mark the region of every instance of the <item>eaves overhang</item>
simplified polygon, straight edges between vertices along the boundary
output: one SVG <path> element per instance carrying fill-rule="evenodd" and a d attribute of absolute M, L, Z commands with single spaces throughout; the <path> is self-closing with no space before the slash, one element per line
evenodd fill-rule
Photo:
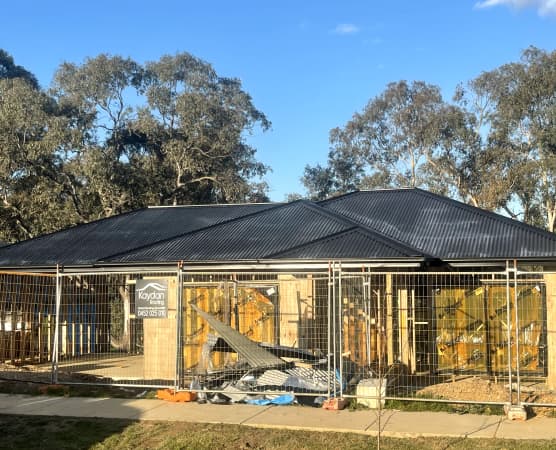
<path fill-rule="evenodd" d="M 174 271 L 179 267 L 183 270 L 188 271 L 195 270 L 200 271 L 205 270 L 210 271 L 227 270 L 296 270 L 329 269 L 333 263 L 346 269 L 371 268 L 414 268 L 422 268 L 427 259 L 422 257 L 414 257 L 416 258 L 358 259 L 324 259 L 302 260 L 297 259 L 285 260 L 272 259 L 260 260 L 214 261 L 190 261 L 186 260 L 162 262 L 130 262 L 122 263 L 100 262 L 94 264 L 78 265 L 48 265 L 3 267 L 2 271 L 22 273 L 54 273 L 58 271 L 62 273 L 145 272 Z"/>
<path fill-rule="evenodd" d="M 498 257 L 496 258 L 488 258 L 444 259 L 442 260 L 453 267 L 463 268 L 470 267 L 506 267 L 507 263 L 513 264 L 515 262 L 521 264 L 529 264 L 542 266 L 551 265 L 556 265 L 556 257 L 552 258 L 546 257 Z"/>

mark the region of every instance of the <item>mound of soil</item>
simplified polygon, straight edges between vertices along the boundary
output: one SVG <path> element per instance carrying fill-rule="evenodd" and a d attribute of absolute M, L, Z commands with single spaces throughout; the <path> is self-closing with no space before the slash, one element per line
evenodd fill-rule
<path fill-rule="evenodd" d="M 480 402 L 490 402 L 505 403 L 510 401 L 510 395 L 509 384 L 505 381 L 495 381 L 478 377 L 466 377 L 432 385 L 426 387 L 421 389 L 417 392 L 418 396 L 454 400 Z M 556 405 L 556 392 L 548 390 L 544 384 L 540 383 L 524 382 L 521 387 L 521 401 L 528 403 L 551 404 Z M 553 416 L 556 412 L 556 408 L 533 407 L 533 413 L 540 415 L 549 415 Z M 517 388 L 514 382 L 512 393 L 513 402 L 517 402 Z"/>

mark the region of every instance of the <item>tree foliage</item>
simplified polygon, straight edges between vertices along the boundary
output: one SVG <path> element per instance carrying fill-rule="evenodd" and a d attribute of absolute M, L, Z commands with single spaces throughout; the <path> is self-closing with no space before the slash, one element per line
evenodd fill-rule
<path fill-rule="evenodd" d="M 415 186 L 429 189 L 486 209 L 504 211 L 511 216 L 554 231 L 556 218 L 556 52 L 551 53 L 532 47 L 523 52 L 521 61 L 503 65 L 459 86 L 451 102 L 444 100 L 438 87 L 420 81 L 411 83 L 404 81 L 389 84 L 383 93 L 370 100 L 365 108 L 342 127 L 331 130 L 327 166 L 306 166 L 302 180 L 310 197 L 321 198 L 361 188 Z"/>
<path fill-rule="evenodd" d="M 258 127 L 266 131 L 271 126 L 265 115 L 255 107 L 249 94 L 244 91 L 239 80 L 220 77 L 209 64 L 187 53 L 167 56 L 142 65 L 128 58 L 103 54 L 87 59 L 81 64 L 65 62 L 57 69 L 51 88 L 47 91 L 40 90 L 35 77 L 25 69 L 16 65 L 6 52 L 0 51 L 0 189 L 2 198 L 0 239 L 13 242 L 72 225 L 150 205 L 185 204 L 216 202 L 267 201 L 268 185 L 259 179 L 269 170 L 256 159 L 256 149 L 247 144 L 246 136 Z"/>
<path fill-rule="evenodd" d="M 39 84 L 35 76 L 30 72 L 23 67 L 15 64 L 13 57 L 4 50 L 0 48 L 0 79 L 7 79 L 20 78 L 24 80 L 33 88 L 37 90 L 39 89 Z"/>
<path fill-rule="evenodd" d="M 412 186 L 422 185 L 424 181 L 420 169 L 424 161 L 429 157 L 439 138 L 439 129 L 438 125 L 439 111 L 443 105 L 439 88 L 423 82 L 414 82 L 410 84 L 405 81 L 390 83 L 384 92 L 370 101 L 361 113 L 355 113 L 352 119 L 342 128 L 336 128 L 330 131 L 331 148 L 328 157 L 328 167 L 306 167 L 303 181 L 312 197 L 319 198 L 335 192 L 347 192 L 357 188 L 367 188 L 405 185 Z"/>
<path fill-rule="evenodd" d="M 248 183 L 252 177 L 263 175 L 268 169 L 254 159 L 255 149 L 249 146 L 243 138 L 244 133 L 252 130 L 257 124 L 266 130 L 271 125 L 264 115 L 254 107 L 250 96 L 242 90 L 240 80 L 218 77 L 210 65 L 188 54 L 183 53 L 173 56 L 164 56 L 158 62 L 147 63 L 144 86 L 148 105 L 140 111 L 134 132 L 148 138 L 153 144 L 153 153 L 156 157 L 155 163 L 160 170 L 159 185 L 161 201 L 176 204 L 187 202 L 193 197 L 206 201 L 242 201 L 254 188 Z"/>
<path fill-rule="evenodd" d="M 67 140 L 66 118 L 57 111 L 56 104 L 46 95 L 37 91 L 24 80 L 16 78 L 13 79 L 0 79 L 0 177 L 0 191 L 2 198 L 0 213 L 3 223 L 1 239 L 12 240 L 37 236 L 47 230 L 74 222 L 78 219 L 72 211 L 71 197 L 66 189 L 60 170 L 63 164 L 59 151 Z"/>

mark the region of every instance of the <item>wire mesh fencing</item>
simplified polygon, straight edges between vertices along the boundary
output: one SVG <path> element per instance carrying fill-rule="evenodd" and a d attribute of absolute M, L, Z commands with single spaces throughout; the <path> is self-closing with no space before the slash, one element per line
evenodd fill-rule
<path fill-rule="evenodd" d="M 55 310 L 56 280 L 53 274 L 40 274 L 0 272 L 0 377 L 4 379 L 19 380 L 25 381 L 33 377 L 49 381 L 51 376 L 51 357 L 53 350 L 56 331 L 56 315 Z"/>
<path fill-rule="evenodd" d="M 210 392 L 221 392 L 236 400 L 249 395 L 266 395 L 288 392 L 303 393 L 307 397 L 329 395 L 336 390 L 336 378 L 329 370 L 329 335 L 327 309 L 329 300 L 328 277 L 326 273 L 184 273 L 183 349 L 184 357 L 182 384 L 193 389 L 201 388 Z"/>
<path fill-rule="evenodd" d="M 58 321 L 58 344 L 54 364 L 56 381 L 64 383 L 95 383 L 134 386 L 176 386 L 177 380 L 176 375 L 178 296 L 177 277 L 175 272 L 164 272 L 64 273 L 60 275 L 60 295 Z"/>
<path fill-rule="evenodd" d="M 339 272 L 342 291 L 336 299 L 339 319 L 342 323 L 340 341 L 343 352 L 341 360 L 344 367 L 344 396 L 357 398 L 370 397 L 370 402 L 390 400 L 408 400 L 489 404 L 556 403 L 556 399 L 546 383 L 550 370 L 547 358 L 547 340 L 549 331 L 546 318 L 546 283 L 543 274 L 509 272 L 421 273 L 372 273 L 356 275 Z"/>
<path fill-rule="evenodd" d="M 327 269 L 307 271 L 220 271 L 190 272 L 179 267 L 162 271 L 34 274 L 0 273 L 0 361 L 3 378 L 18 379 L 40 377 L 62 383 L 102 384 L 186 389 L 237 401 L 292 394 L 301 402 L 312 404 L 331 397 L 344 397 L 370 407 L 401 400 L 490 404 L 514 404 L 556 406 L 556 351 L 549 350 L 556 348 L 556 273 L 512 269 L 487 272 L 444 272 L 382 271 L 364 266 L 355 269 L 332 261 Z"/>

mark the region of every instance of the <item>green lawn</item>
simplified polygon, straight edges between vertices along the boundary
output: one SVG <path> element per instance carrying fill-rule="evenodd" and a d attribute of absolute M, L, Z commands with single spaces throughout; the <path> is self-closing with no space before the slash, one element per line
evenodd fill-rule
<path fill-rule="evenodd" d="M 376 437 L 372 437 L 350 433 L 310 432 L 302 431 L 263 429 L 235 425 L 196 424 L 177 422 L 136 422 L 108 419 L 84 419 L 53 417 L 0 415 L 1 449 L 174 449 L 243 449 L 283 449 L 288 450 L 315 449 L 376 449 Z M 382 438 L 381 449 L 424 449 L 428 450 L 443 449 L 552 449 L 556 448 L 556 441 L 517 441 L 493 439 L 430 438 L 406 439 Z"/>

